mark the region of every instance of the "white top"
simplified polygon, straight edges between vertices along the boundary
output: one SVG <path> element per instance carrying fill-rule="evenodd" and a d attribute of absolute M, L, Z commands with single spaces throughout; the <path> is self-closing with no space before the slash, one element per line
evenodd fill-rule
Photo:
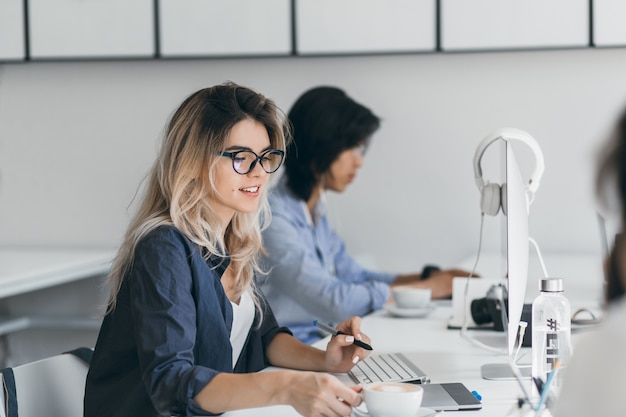
<path fill-rule="evenodd" d="M 233 369 L 236 364 L 245 343 L 246 339 L 254 320 L 255 311 L 255 307 L 249 292 L 244 292 L 241 297 L 239 305 L 231 301 L 231 303 L 233 310 L 233 320 L 230 338 L 232 349 L 232 357 Z"/>
<path fill-rule="evenodd" d="M 624 330 L 624 323 L 626 319 L 626 300 L 622 300 L 615 303 L 606 313 L 604 321 L 594 329 L 583 335 L 574 346 L 573 355 L 569 365 L 564 371 L 563 385 L 559 394 L 553 413 L 553 417 L 588 416 L 617 416 L 624 415 L 624 388 L 626 384 L 626 334 Z"/>

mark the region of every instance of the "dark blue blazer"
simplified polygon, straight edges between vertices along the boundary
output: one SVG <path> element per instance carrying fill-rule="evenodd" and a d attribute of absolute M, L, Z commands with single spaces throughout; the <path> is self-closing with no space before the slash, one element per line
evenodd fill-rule
<path fill-rule="evenodd" d="M 192 398 L 220 372 L 233 372 L 232 351 L 229 337 L 233 318 L 232 307 L 219 280 L 229 263 L 229 258 L 211 256 L 207 262 L 198 247 L 173 226 L 162 226 L 151 232 L 138 243 L 132 265 L 125 278 L 119 291 L 115 310 L 104 318 L 100 331 L 86 382 L 85 401 L 85 417 L 128 417 L 186 415 L 209 415 L 194 402 Z M 258 326 L 258 313 L 234 370 L 241 373 L 258 371 L 269 365 L 265 352 L 268 345 L 277 333 L 290 331 L 279 326 L 269 306 L 264 302 L 263 322 Z"/>

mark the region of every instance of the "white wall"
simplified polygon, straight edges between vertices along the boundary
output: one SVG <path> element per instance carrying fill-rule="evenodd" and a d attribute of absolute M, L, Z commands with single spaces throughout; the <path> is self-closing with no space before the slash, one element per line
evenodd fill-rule
<path fill-rule="evenodd" d="M 332 219 L 354 254 L 371 256 L 374 263 L 392 271 L 417 270 L 426 262 L 448 265 L 476 253 L 479 227 L 478 192 L 474 184 L 472 162 L 475 147 L 486 134 L 499 127 L 515 127 L 526 130 L 538 140 L 544 152 L 546 170 L 530 216 L 531 233 L 545 251 L 598 252 L 599 243 L 592 186 L 596 151 L 626 100 L 626 54 L 623 49 L 601 50 L 578 50 L 352 57 L 92 62 L 29 63 L 0 65 L 0 245 L 46 245 L 117 246 L 129 219 L 129 205 L 139 183 L 154 159 L 158 138 L 168 115 L 194 90 L 228 80 L 248 85 L 274 99 L 286 111 L 303 90 L 321 84 L 339 85 L 385 120 L 374 140 L 358 179 L 343 196 L 330 196 Z M 500 219 L 486 218 L 485 248 L 498 250 Z M 522 146 L 520 165 L 529 171 L 532 160 Z M 485 164 L 497 163 L 498 151 L 487 150 Z"/>

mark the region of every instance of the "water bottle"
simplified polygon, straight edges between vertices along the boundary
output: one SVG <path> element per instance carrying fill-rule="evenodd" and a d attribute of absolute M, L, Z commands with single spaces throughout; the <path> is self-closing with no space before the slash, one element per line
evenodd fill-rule
<path fill-rule="evenodd" d="M 546 278 L 540 280 L 540 293 L 532 304 L 532 376 L 541 378 L 545 382 L 556 367 L 562 368 L 568 364 L 571 352 L 571 310 L 569 302 L 563 293 L 563 278 Z M 559 387 L 562 373 L 562 369 L 554 374 L 551 387 Z"/>

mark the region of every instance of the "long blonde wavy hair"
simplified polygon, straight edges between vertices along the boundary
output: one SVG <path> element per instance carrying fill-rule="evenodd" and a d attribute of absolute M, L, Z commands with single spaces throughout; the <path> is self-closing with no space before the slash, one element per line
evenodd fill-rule
<path fill-rule="evenodd" d="M 113 264 L 109 278 L 111 290 L 108 300 L 107 314 L 115 309 L 117 296 L 125 276 L 131 267 L 136 245 L 149 232 L 162 225 L 172 225 L 184 234 L 202 250 L 208 260 L 209 255 L 227 256 L 226 251 L 231 258 L 230 266 L 235 276 L 234 294 L 239 297 L 246 289 L 254 287 L 254 274 L 261 271 L 258 260 L 262 247 L 261 231 L 269 223 L 271 216 L 265 191 L 261 196 L 257 210 L 253 213 L 236 212 L 225 231 L 214 214 L 212 197 L 216 196 L 215 171 L 220 151 L 224 151 L 229 134 L 234 125 L 245 119 L 257 121 L 264 125 L 269 135 L 271 148 L 285 150 L 290 137 L 288 120 L 273 101 L 250 89 L 231 82 L 223 84 L 199 90 L 187 98 L 173 114 L 167 125 L 159 155 L 149 174 L 144 196 L 137 214 L 131 222 Z M 256 292 L 251 291 L 257 310 L 262 311 Z"/>

